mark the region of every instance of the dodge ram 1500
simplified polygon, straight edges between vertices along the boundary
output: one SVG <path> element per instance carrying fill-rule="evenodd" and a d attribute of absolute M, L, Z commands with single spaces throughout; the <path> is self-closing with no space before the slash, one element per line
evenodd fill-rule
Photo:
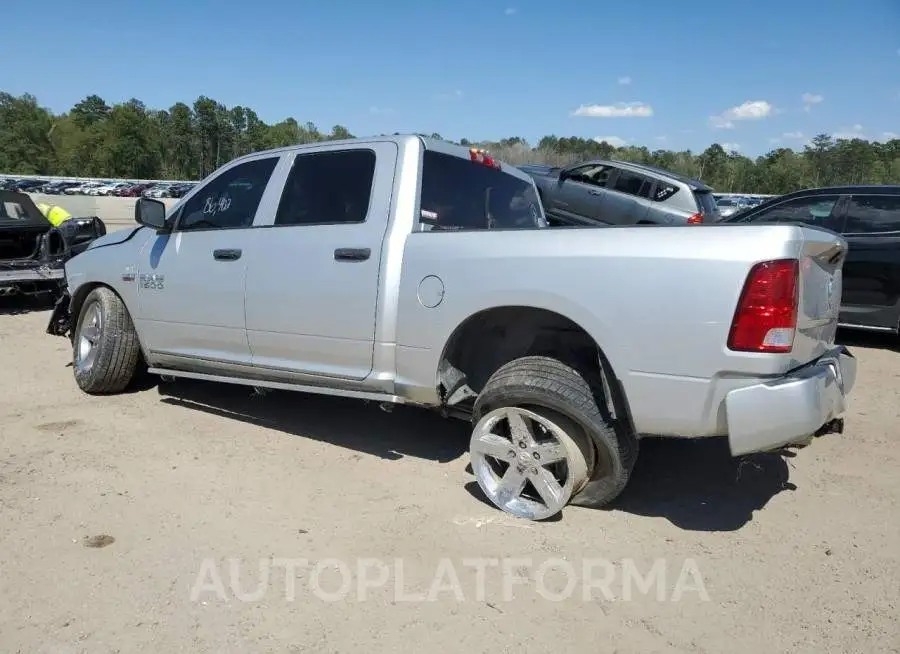
<path fill-rule="evenodd" d="M 846 242 L 831 231 L 795 225 L 720 225 L 549 229 L 532 178 L 483 152 L 416 136 L 393 136 L 293 146 L 244 156 L 218 169 L 170 209 L 150 198 L 137 201 L 136 227 L 104 236 L 66 264 L 67 293 L 56 306 L 47 331 L 72 339 L 75 382 L 88 394 L 116 393 L 128 387 L 143 364 L 154 374 L 418 405 L 471 421 L 470 459 L 480 488 L 497 507 L 519 517 L 544 520 L 570 503 L 597 507 L 609 503 L 624 489 L 636 459 L 640 436 L 727 437 L 733 455 L 777 449 L 835 427 L 856 378 L 855 358 L 834 343 Z"/>

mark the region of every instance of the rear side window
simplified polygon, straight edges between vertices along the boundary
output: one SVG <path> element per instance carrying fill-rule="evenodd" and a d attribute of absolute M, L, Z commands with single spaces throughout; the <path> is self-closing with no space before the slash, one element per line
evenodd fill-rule
<path fill-rule="evenodd" d="M 900 231 L 900 196 L 870 195 L 862 196 L 856 195 L 851 197 L 847 213 L 844 233 L 866 233 L 895 232 Z"/>
<path fill-rule="evenodd" d="M 831 224 L 834 209 L 839 199 L 839 195 L 820 195 L 816 196 L 795 198 L 761 210 L 739 219 L 740 222 L 799 222 L 812 225 L 827 226 Z"/>
<path fill-rule="evenodd" d="M 651 183 L 648 179 L 641 175 L 625 170 L 620 170 L 614 183 L 614 190 L 636 196 L 642 196 L 641 192 L 643 188 L 646 194 L 642 197 L 649 197 Z"/>
<path fill-rule="evenodd" d="M 433 230 L 518 229 L 532 229 L 546 226 L 540 202 L 532 183 L 496 169 L 452 155 L 426 150 L 424 154 L 421 196 L 421 214 Z"/>
<path fill-rule="evenodd" d="M 701 213 L 705 215 L 710 215 L 718 213 L 718 206 L 712 194 L 708 192 L 695 192 L 694 195 Z"/>
<path fill-rule="evenodd" d="M 679 189 L 675 185 L 664 182 L 659 182 L 653 194 L 652 199 L 659 202 L 665 201 L 675 195 Z"/>
<path fill-rule="evenodd" d="M 376 162 L 376 154 L 370 149 L 355 149 L 351 150 L 297 154 L 285 186 L 276 216 L 274 225 L 299 225 L 363 223 L 368 213 Z"/>

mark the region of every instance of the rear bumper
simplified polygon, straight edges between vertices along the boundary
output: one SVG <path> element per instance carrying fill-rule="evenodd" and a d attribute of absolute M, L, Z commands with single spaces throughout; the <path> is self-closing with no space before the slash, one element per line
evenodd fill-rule
<path fill-rule="evenodd" d="M 33 295 L 45 293 L 55 293 L 64 282 L 65 274 L 63 268 L 54 268 L 43 265 L 35 265 L 0 269 L 0 297 L 14 295 Z"/>
<path fill-rule="evenodd" d="M 0 270 L 0 286 L 7 283 L 26 282 L 53 281 L 63 280 L 65 275 L 63 268 L 50 268 L 46 266 L 36 266 L 32 268 L 22 268 L 10 270 Z"/>
<path fill-rule="evenodd" d="M 815 433 L 823 426 L 846 411 L 847 399 L 856 381 L 857 361 L 844 346 L 833 349 L 814 362 L 794 371 L 786 376 L 730 391 L 725 397 L 729 446 L 733 456 L 775 449 L 801 440 Z"/>

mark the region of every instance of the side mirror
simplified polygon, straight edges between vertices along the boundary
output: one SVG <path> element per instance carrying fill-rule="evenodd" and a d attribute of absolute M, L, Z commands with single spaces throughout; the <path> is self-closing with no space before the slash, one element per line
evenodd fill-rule
<path fill-rule="evenodd" d="M 166 221 L 166 205 L 161 201 L 154 199 L 141 197 L 136 201 L 134 215 L 136 222 L 140 224 L 154 229 L 158 232 L 162 232 L 169 231 Z"/>

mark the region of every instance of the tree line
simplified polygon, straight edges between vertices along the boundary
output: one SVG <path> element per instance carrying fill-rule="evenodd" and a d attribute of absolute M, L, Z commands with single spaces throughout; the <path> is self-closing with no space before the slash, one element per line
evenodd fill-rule
<path fill-rule="evenodd" d="M 17 96 L 0 91 L 0 173 L 92 177 L 198 180 L 239 155 L 276 147 L 353 137 L 347 128 L 338 124 L 325 133 L 310 121 L 302 124 L 292 117 L 270 125 L 261 120 L 253 109 L 241 106 L 228 107 L 203 95 L 190 104 L 179 102 L 165 110 L 152 109 L 136 98 L 111 106 L 98 96 L 92 94 L 58 116 L 40 105 L 32 94 Z M 608 143 L 580 137 L 545 136 L 534 145 L 517 136 L 489 142 L 460 139 L 459 144 L 489 148 L 500 159 L 513 164 L 540 163 L 558 166 L 594 158 L 614 158 L 653 165 L 702 180 L 719 192 L 780 194 L 803 188 L 841 184 L 900 184 L 900 138 L 883 143 L 858 138 L 838 139 L 820 133 L 799 151 L 782 146 L 753 159 L 714 143 L 701 152 L 650 149 L 644 146 L 615 147 Z"/>

